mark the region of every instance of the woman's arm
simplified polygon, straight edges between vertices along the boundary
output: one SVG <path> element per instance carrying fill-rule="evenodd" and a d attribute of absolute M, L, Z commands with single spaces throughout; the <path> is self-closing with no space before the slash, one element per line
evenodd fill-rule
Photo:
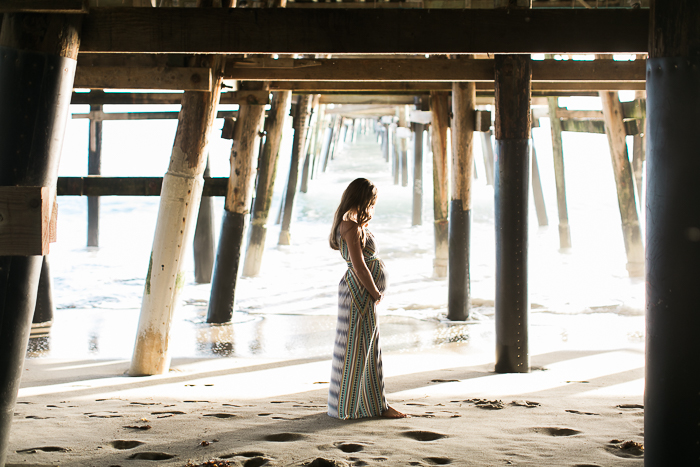
<path fill-rule="evenodd" d="M 353 222 L 349 221 L 343 221 L 340 228 L 342 237 L 347 243 L 351 261 L 355 272 L 361 284 L 367 289 L 369 293 L 375 301 L 380 301 L 382 297 L 381 293 L 378 289 L 364 260 L 360 237 L 360 226 Z"/>

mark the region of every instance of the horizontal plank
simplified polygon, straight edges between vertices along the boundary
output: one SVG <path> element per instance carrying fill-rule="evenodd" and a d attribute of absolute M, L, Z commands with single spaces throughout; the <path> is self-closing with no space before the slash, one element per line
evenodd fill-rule
<path fill-rule="evenodd" d="M 86 14 L 89 10 L 89 0 L 0 0 L 0 13 L 18 13 L 23 12 L 42 13 Z"/>
<path fill-rule="evenodd" d="M 302 9 L 138 8 L 93 8 L 83 21 L 80 53 L 193 53 L 344 54 L 405 53 L 424 54 L 503 53 L 646 53 L 648 46 L 649 11 L 641 9 L 606 9 L 460 10 L 389 9 L 355 10 Z"/>
<path fill-rule="evenodd" d="M 160 196 L 162 184 L 162 177 L 113 177 L 89 176 L 87 177 L 59 177 L 57 184 L 57 195 L 62 196 Z M 225 196 L 228 182 L 228 177 L 206 177 L 202 196 Z"/>
<path fill-rule="evenodd" d="M 362 82 L 393 81 L 410 82 L 414 81 L 449 82 L 467 81 L 493 83 L 494 79 L 494 60 L 470 59 L 358 59 L 316 60 L 294 60 L 290 59 L 276 60 L 268 58 L 253 58 L 230 63 L 225 70 L 225 78 L 252 81 L 345 81 Z M 558 82 L 631 82 L 644 83 L 646 78 L 645 60 L 627 61 L 604 60 L 584 61 L 562 60 L 545 60 L 532 62 L 532 83 L 545 82 L 551 84 Z"/>
<path fill-rule="evenodd" d="M 336 92 L 355 93 L 370 92 L 400 94 L 408 95 L 421 94 L 431 91 L 451 91 L 452 87 L 451 82 L 358 82 L 336 81 L 270 81 L 270 90 L 290 90 L 301 93 L 331 93 Z M 645 90 L 645 83 L 620 83 L 591 81 L 593 82 L 576 82 L 532 83 L 532 94 L 542 96 L 565 96 L 574 95 L 597 96 L 599 90 Z M 476 87 L 477 95 L 493 95 L 494 88 L 492 83 L 477 82 Z"/>
<path fill-rule="evenodd" d="M 181 93 L 164 92 L 144 93 L 138 92 L 134 93 L 124 92 L 107 92 L 103 93 L 73 92 L 71 100 L 71 104 L 113 105 L 134 104 L 180 104 L 183 94 Z M 223 92 L 220 97 L 220 104 L 240 104 L 252 102 L 256 102 L 260 104 L 270 104 L 270 93 L 267 91 L 234 91 L 232 92 Z"/>
<path fill-rule="evenodd" d="M 365 94 L 343 95 L 334 95 L 321 95 L 318 103 L 325 104 L 345 104 L 368 105 L 408 105 L 413 104 L 422 96 L 392 95 L 369 95 Z M 424 93 L 423 97 L 427 97 L 428 95 Z"/>
<path fill-rule="evenodd" d="M 580 132 L 591 133 L 605 134 L 605 123 L 601 120 L 587 120 L 561 119 L 562 131 Z M 634 135 L 643 132 L 643 128 L 639 124 L 639 120 L 632 119 L 624 121 L 625 129 L 627 135 Z"/>
<path fill-rule="evenodd" d="M 91 119 L 94 121 L 99 121 L 138 120 L 155 120 L 178 119 L 179 115 L 179 111 L 165 111 L 161 112 L 101 112 L 79 113 L 72 113 L 72 119 Z M 216 118 L 225 118 L 230 117 L 235 118 L 239 112 L 236 111 L 218 111 Z"/>
<path fill-rule="evenodd" d="M 154 89 L 177 90 L 210 91 L 212 84 L 211 69 L 207 68 L 183 67 L 138 67 L 106 66 L 81 66 L 76 68 L 76 71 L 73 88 L 103 89 Z"/>

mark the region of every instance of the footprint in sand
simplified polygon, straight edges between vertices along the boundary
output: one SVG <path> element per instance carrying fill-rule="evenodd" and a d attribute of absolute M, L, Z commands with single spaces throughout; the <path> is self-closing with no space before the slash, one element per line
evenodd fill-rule
<path fill-rule="evenodd" d="M 116 440 L 109 443 L 114 448 L 120 450 L 126 450 L 135 448 L 146 443 L 140 441 L 134 440 Z"/>
<path fill-rule="evenodd" d="M 54 417 L 43 417 L 34 415 L 30 415 L 25 417 L 27 419 L 36 419 L 40 420 L 47 419 L 56 418 Z"/>
<path fill-rule="evenodd" d="M 550 427 L 539 427 L 533 429 L 534 432 L 539 433 L 541 432 L 548 435 L 557 437 L 564 436 L 572 436 L 577 435 L 583 433 L 580 431 L 568 428 Z"/>
<path fill-rule="evenodd" d="M 624 458 L 639 458 L 644 456 L 644 447 L 642 443 L 632 441 L 612 440 L 605 448 L 606 450 L 616 456 Z"/>
<path fill-rule="evenodd" d="M 151 415 L 176 415 L 185 414 L 185 412 L 179 411 L 173 410 L 175 411 L 162 411 L 152 412 Z"/>
<path fill-rule="evenodd" d="M 621 404 L 616 406 L 616 407 L 622 409 L 644 409 L 644 405 L 638 404 Z"/>
<path fill-rule="evenodd" d="M 38 451 L 47 452 L 70 452 L 72 449 L 58 446 L 45 446 L 43 447 L 38 447 L 15 451 L 18 453 L 37 453 Z"/>
<path fill-rule="evenodd" d="M 219 456 L 219 458 L 224 459 L 232 459 L 238 457 L 243 457 L 248 459 L 243 462 L 243 467 L 258 467 L 266 465 L 270 462 L 270 459 L 266 458 L 264 453 L 258 452 L 243 452 L 239 453 L 235 453 Z"/>
<path fill-rule="evenodd" d="M 176 457 L 176 455 L 171 454 L 163 452 L 140 452 L 129 456 L 129 459 L 152 460 L 167 460 Z"/>
<path fill-rule="evenodd" d="M 585 415 L 594 416 L 598 416 L 601 415 L 597 413 L 587 412 L 577 411 L 579 410 L 566 409 L 565 412 L 575 414 Z"/>
<path fill-rule="evenodd" d="M 600 465 L 596 464 L 576 464 L 572 467 L 601 467 Z"/>
<path fill-rule="evenodd" d="M 212 413 L 210 414 L 205 414 L 202 416 L 209 417 L 213 417 L 223 419 L 233 418 L 237 416 L 235 414 L 225 413 Z"/>
<path fill-rule="evenodd" d="M 220 458 L 225 459 L 231 459 L 237 457 L 244 457 L 248 458 L 261 457 L 265 456 L 265 454 L 260 452 L 242 452 L 240 453 L 235 453 L 219 456 Z"/>
<path fill-rule="evenodd" d="M 428 457 L 423 459 L 430 464 L 435 465 L 447 465 L 452 463 L 452 459 L 444 457 Z"/>
<path fill-rule="evenodd" d="M 342 461 L 337 460 L 333 459 L 317 458 L 304 466 L 307 467 L 346 467 L 349 465 Z"/>
<path fill-rule="evenodd" d="M 343 452 L 348 453 L 352 453 L 359 452 L 364 450 L 364 446 L 360 444 L 352 443 L 339 443 L 335 445 L 337 446 L 336 447 Z"/>
<path fill-rule="evenodd" d="M 447 437 L 446 435 L 428 431 L 410 431 L 406 432 L 402 432 L 402 436 L 410 438 L 419 441 L 423 442 L 432 441 Z"/>
<path fill-rule="evenodd" d="M 263 439 L 267 441 L 276 442 L 288 442 L 297 441 L 305 438 L 306 436 L 302 434 L 296 433 L 277 433 L 279 434 L 266 435 Z"/>

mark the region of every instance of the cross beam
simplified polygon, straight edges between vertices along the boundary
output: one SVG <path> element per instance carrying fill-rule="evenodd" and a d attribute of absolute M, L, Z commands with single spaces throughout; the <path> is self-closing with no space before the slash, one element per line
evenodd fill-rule
<path fill-rule="evenodd" d="M 94 8 L 85 16 L 82 27 L 80 53 L 188 53 L 353 54 L 401 53 L 418 54 L 509 53 L 644 53 L 648 47 L 649 10 L 634 9 L 586 10 L 556 9 L 526 10 L 470 10 L 379 9 L 375 10 L 280 9 L 153 8 Z"/>

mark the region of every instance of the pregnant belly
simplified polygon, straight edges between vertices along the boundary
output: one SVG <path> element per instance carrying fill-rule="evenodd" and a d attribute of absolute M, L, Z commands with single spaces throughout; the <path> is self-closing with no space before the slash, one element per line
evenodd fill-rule
<path fill-rule="evenodd" d="M 380 292 L 384 293 L 388 285 L 386 269 L 384 264 L 381 260 L 377 260 L 371 261 L 368 265 L 373 277 L 375 281 L 375 284 Z"/>

